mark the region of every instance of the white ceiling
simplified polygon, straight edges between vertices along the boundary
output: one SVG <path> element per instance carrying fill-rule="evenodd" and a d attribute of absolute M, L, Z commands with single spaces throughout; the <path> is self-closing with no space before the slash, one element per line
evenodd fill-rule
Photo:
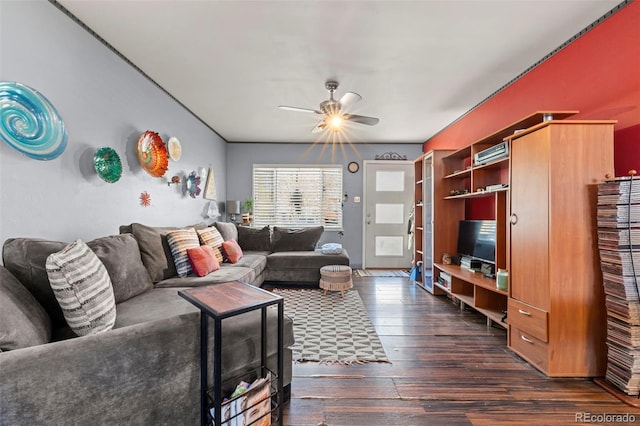
<path fill-rule="evenodd" d="M 422 143 L 617 5 L 620 0 L 520 0 L 340 1 L 318 0 L 313 1 L 131 0 L 57 0 L 60 4 L 95 32 L 229 142 L 313 142 L 329 136 L 310 133 L 318 120 L 318 115 L 277 109 L 282 104 L 317 109 L 320 102 L 329 97 L 323 85 L 327 79 L 335 79 L 340 83 L 336 99 L 349 90 L 364 97 L 348 112 L 380 118 L 380 123 L 373 127 L 351 123 L 343 137 L 354 143 Z"/>

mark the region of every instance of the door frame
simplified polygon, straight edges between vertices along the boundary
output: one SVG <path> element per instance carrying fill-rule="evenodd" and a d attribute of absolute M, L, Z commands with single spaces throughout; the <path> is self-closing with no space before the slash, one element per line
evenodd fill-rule
<path fill-rule="evenodd" d="M 363 176 L 362 180 L 363 194 L 361 202 L 362 202 L 362 250 L 361 248 L 362 256 L 362 269 L 366 269 L 366 214 L 367 186 L 367 178 L 372 178 L 368 176 L 368 166 L 375 164 L 402 164 L 410 166 L 413 173 L 413 160 L 365 160 L 363 163 Z M 413 189 L 411 189 L 411 197 L 413 200 Z"/>

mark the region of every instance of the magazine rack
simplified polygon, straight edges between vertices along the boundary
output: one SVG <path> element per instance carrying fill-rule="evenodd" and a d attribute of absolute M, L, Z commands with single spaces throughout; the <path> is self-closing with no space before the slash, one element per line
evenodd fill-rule
<path fill-rule="evenodd" d="M 178 291 L 179 295 L 200 309 L 201 313 L 200 323 L 201 357 L 201 426 L 211 424 L 215 426 L 236 424 L 239 420 L 240 414 L 251 412 L 263 406 L 265 398 L 258 398 L 251 404 L 247 405 L 248 398 L 238 398 L 238 401 L 245 401 L 245 405 L 240 411 L 236 408 L 234 417 L 230 412 L 223 415 L 222 376 L 222 320 L 254 310 L 261 309 L 262 313 L 261 330 L 261 363 L 262 377 L 267 377 L 265 388 L 268 389 L 270 410 L 258 416 L 252 422 L 257 425 L 270 424 L 270 415 L 275 412 L 277 424 L 282 425 L 283 387 L 283 335 L 284 299 L 280 296 L 254 286 L 238 281 L 234 281 L 215 285 Z M 277 374 L 272 374 L 267 368 L 267 308 L 272 305 L 277 305 L 278 309 L 277 346 L 278 350 L 277 363 Z M 209 390 L 208 381 L 208 364 L 209 318 L 213 319 L 214 332 L 213 363 L 213 386 Z M 236 400 L 234 399 L 225 404 L 225 408 L 230 408 Z M 275 381 L 275 393 L 271 391 Z"/>

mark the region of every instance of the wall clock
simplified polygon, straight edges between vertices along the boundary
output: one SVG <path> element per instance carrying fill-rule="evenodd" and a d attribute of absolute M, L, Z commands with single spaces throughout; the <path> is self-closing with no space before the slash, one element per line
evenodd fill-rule
<path fill-rule="evenodd" d="M 356 162 L 350 162 L 348 165 L 348 171 L 352 173 L 356 173 L 359 169 L 359 164 Z"/>

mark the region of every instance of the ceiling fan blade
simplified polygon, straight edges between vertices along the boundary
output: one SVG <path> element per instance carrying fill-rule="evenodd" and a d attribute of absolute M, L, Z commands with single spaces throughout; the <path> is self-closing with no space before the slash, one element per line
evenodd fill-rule
<path fill-rule="evenodd" d="M 370 117 L 352 114 L 344 114 L 342 119 L 347 120 L 353 122 L 372 126 L 377 124 L 379 121 L 379 119 L 374 117 Z"/>
<path fill-rule="evenodd" d="M 312 129 L 312 133 L 318 133 L 323 131 L 327 126 L 326 120 L 322 119 L 324 120 L 319 121 L 316 126 Z"/>
<path fill-rule="evenodd" d="M 296 107 L 283 105 L 279 105 L 278 108 L 285 110 L 295 111 L 300 112 L 308 112 L 318 114 L 322 114 L 322 112 L 317 110 L 306 108 Z"/>
<path fill-rule="evenodd" d="M 339 101 L 339 104 L 341 108 L 347 108 L 352 105 L 361 100 L 362 100 L 362 98 L 359 94 L 352 92 L 346 92 L 341 98 Z"/>

